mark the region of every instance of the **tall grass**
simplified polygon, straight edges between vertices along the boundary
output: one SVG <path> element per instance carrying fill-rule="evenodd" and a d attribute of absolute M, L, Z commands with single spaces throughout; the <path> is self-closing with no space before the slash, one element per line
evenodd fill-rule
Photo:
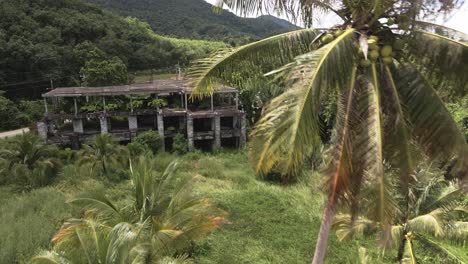
<path fill-rule="evenodd" d="M 48 247 L 50 239 L 62 222 L 62 220 L 69 217 L 69 210 L 68 206 L 65 202 L 65 198 L 62 193 L 51 187 L 35 190 L 28 193 L 15 196 L 3 200 L 0 206 L 0 263 L 25 263 L 36 253 L 41 249 Z"/>

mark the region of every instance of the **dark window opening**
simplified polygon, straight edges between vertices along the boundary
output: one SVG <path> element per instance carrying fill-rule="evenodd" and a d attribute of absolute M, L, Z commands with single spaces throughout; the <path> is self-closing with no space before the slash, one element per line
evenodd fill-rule
<path fill-rule="evenodd" d="M 100 121 L 98 118 L 84 118 L 82 119 L 83 125 L 83 129 L 85 134 L 101 133 L 101 128 Z"/>
<path fill-rule="evenodd" d="M 222 148 L 233 149 L 237 149 L 238 147 L 239 138 L 237 137 L 234 137 L 230 138 L 222 138 L 221 141 L 221 146 Z"/>
<path fill-rule="evenodd" d="M 182 132 L 185 130 L 183 117 L 179 117 L 175 116 L 176 117 L 164 117 L 164 126 L 165 132 L 170 133 L 168 134 L 173 133 Z"/>
<path fill-rule="evenodd" d="M 212 118 L 198 118 L 200 119 L 195 119 L 193 120 L 194 132 L 208 132 L 213 131 L 212 125 Z"/>
<path fill-rule="evenodd" d="M 214 140 L 196 140 L 195 139 L 194 144 L 195 149 L 197 149 L 206 152 L 211 152 L 213 150 L 213 146 Z"/>
<path fill-rule="evenodd" d="M 150 115 L 147 115 L 143 116 L 139 116 L 137 117 L 137 121 L 138 129 L 140 130 L 157 129 L 157 121 L 156 116 Z"/>
<path fill-rule="evenodd" d="M 173 138 L 171 137 L 165 137 L 164 141 L 165 147 L 165 151 L 167 152 L 171 152 L 173 149 Z"/>
<path fill-rule="evenodd" d="M 120 117 L 112 117 L 109 119 L 110 125 L 110 130 L 111 132 L 116 131 L 127 131 L 129 130 L 128 117 L 118 116 Z"/>
<path fill-rule="evenodd" d="M 224 130 L 229 129 L 233 129 L 234 127 L 234 118 L 232 117 L 221 117 L 221 129 Z"/>

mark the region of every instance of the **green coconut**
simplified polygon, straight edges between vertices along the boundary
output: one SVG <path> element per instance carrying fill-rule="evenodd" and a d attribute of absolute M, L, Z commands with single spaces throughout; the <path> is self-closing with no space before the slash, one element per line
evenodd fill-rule
<path fill-rule="evenodd" d="M 340 29 L 339 29 L 335 31 L 334 34 L 335 37 L 338 37 L 343 34 L 344 31 Z"/>
<path fill-rule="evenodd" d="M 385 65 L 389 65 L 393 63 L 393 58 L 389 56 L 385 56 L 387 57 L 383 57 L 382 60 Z"/>
<path fill-rule="evenodd" d="M 372 34 L 369 38 L 369 40 L 375 40 L 373 41 L 378 42 L 379 40 L 379 38 L 377 36 L 373 35 Z"/>
<path fill-rule="evenodd" d="M 388 24 L 390 26 L 395 24 L 395 19 L 393 18 L 389 18 L 387 22 L 387 26 Z"/>
<path fill-rule="evenodd" d="M 322 42 L 325 44 L 330 43 L 332 40 L 333 42 L 334 36 L 331 34 L 327 34 L 322 38 Z"/>
<path fill-rule="evenodd" d="M 366 68 L 370 66 L 371 65 L 371 61 L 370 60 L 362 59 L 360 62 L 360 66 L 364 68 Z"/>
<path fill-rule="evenodd" d="M 379 52 L 375 50 L 371 50 L 369 53 L 369 57 L 372 61 L 376 61 L 379 57 Z"/>
<path fill-rule="evenodd" d="M 386 45 L 380 50 L 382 57 L 386 57 L 391 56 L 392 52 L 393 51 L 391 46 L 390 45 Z"/>
<path fill-rule="evenodd" d="M 405 42 L 404 40 L 400 39 L 396 39 L 393 44 L 393 48 L 396 50 L 402 50 L 404 48 Z"/>
<path fill-rule="evenodd" d="M 368 45 L 368 46 L 370 50 L 372 50 L 379 51 L 380 47 L 375 43 L 371 44 Z"/>

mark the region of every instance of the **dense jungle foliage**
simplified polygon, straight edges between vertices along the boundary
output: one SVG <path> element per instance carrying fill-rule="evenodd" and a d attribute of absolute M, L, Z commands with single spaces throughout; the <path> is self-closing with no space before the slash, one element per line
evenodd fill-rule
<path fill-rule="evenodd" d="M 226 47 L 223 43 L 171 39 L 154 34 L 147 24 L 134 18 L 122 18 L 82 0 L 43 0 L 39 1 L 23 0 L 18 1 L 6 0 L 0 2 L 0 90 L 5 90 L 10 97 L 22 97 L 37 98 L 45 87 L 53 86 L 119 84 L 129 82 L 128 72 L 147 69 L 166 69 L 174 72 L 176 65 L 184 66 L 194 59 L 202 57 L 221 47 Z"/>
<path fill-rule="evenodd" d="M 88 0 L 91 2 L 96 3 L 111 11 L 124 16 L 130 16 L 138 18 L 148 22 L 153 30 L 159 34 L 183 38 L 213 40 L 223 41 L 235 45 L 250 42 L 254 39 L 258 39 L 292 30 L 297 29 L 296 26 L 284 20 L 271 16 L 263 16 L 256 18 L 241 18 L 227 11 L 217 14 L 213 13 L 210 5 L 203 0 L 160 0 L 156 1 L 138 0 L 131 1 L 119 0 Z"/>

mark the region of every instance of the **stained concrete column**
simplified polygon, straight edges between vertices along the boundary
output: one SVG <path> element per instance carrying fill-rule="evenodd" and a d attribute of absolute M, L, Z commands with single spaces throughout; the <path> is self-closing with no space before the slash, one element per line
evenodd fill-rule
<path fill-rule="evenodd" d="M 221 148 L 221 117 L 218 115 L 217 114 L 214 118 L 214 124 L 215 138 L 214 147 L 217 148 Z"/>
<path fill-rule="evenodd" d="M 37 131 L 40 137 L 41 138 L 45 141 L 47 140 L 47 136 L 48 132 L 47 124 L 44 122 L 38 122 L 37 125 Z"/>
<path fill-rule="evenodd" d="M 162 116 L 161 110 L 157 115 L 157 122 L 158 132 L 161 138 L 162 146 L 162 150 L 165 151 L 165 142 L 164 123 L 163 114 Z"/>
<path fill-rule="evenodd" d="M 193 117 L 189 115 L 187 117 L 187 133 L 188 147 L 189 151 L 193 151 L 194 149 L 194 136 L 193 121 Z"/>
<path fill-rule="evenodd" d="M 132 115 L 128 117 L 129 130 L 132 132 L 136 132 L 138 129 L 138 127 L 137 116 L 134 116 Z"/>
<path fill-rule="evenodd" d="M 239 143 L 241 148 L 246 146 L 246 114 L 244 113 L 243 112 L 241 116 L 240 133 L 240 141 Z"/>
<path fill-rule="evenodd" d="M 103 115 L 99 117 L 101 130 L 101 134 L 107 134 L 109 132 L 108 125 L 108 121 L 106 116 Z"/>
<path fill-rule="evenodd" d="M 75 118 L 72 120 L 73 126 L 73 132 L 78 134 L 82 134 L 84 133 L 83 122 L 81 118 Z"/>

